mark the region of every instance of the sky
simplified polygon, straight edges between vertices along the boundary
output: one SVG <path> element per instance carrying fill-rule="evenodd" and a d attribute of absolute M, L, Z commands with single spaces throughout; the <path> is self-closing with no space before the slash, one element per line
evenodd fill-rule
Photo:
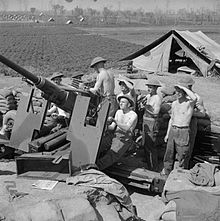
<path fill-rule="evenodd" d="M 90 7 L 101 11 L 104 7 L 108 7 L 110 9 L 115 10 L 119 9 L 124 10 L 130 10 L 134 9 L 134 10 L 142 8 L 146 12 L 150 11 L 154 11 L 155 9 L 170 10 L 177 10 L 181 8 L 185 8 L 189 10 L 194 8 L 194 10 L 203 8 L 206 9 L 214 9 L 218 2 L 220 5 L 220 0 L 73 0 L 70 3 L 65 0 L 0 0 L 0 11 L 5 10 L 30 10 L 31 7 L 34 7 L 40 10 L 50 10 L 52 4 L 59 4 L 64 6 L 66 10 L 72 10 L 77 6 L 82 8 L 86 8 Z"/>

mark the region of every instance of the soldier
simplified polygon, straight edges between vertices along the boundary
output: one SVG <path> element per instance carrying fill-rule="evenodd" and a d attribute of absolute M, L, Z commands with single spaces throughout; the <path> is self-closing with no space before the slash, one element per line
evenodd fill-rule
<path fill-rule="evenodd" d="M 133 146 L 133 132 L 136 126 L 137 122 L 137 115 L 131 108 L 134 106 L 134 102 L 132 98 L 128 95 L 122 95 L 118 97 L 120 108 L 116 113 L 114 118 L 110 117 L 108 119 L 108 125 L 109 123 L 108 129 L 115 132 L 111 134 L 111 138 L 109 141 L 109 136 L 106 136 L 108 148 L 106 154 L 97 161 L 97 165 L 100 170 L 104 170 L 106 168 L 119 161 L 124 154 Z M 105 136 L 102 143 L 105 145 L 106 144 L 105 140 Z M 101 145 L 102 150 L 106 147 Z M 109 147 L 109 143 L 110 145 L 110 150 Z"/>
<path fill-rule="evenodd" d="M 120 78 L 119 80 L 118 78 L 120 88 L 121 90 L 121 92 L 117 95 L 117 99 L 118 101 L 118 97 L 121 95 L 123 95 L 127 94 L 133 98 L 134 102 L 134 110 L 136 110 L 136 94 L 134 89 L 134 85 L 133 82 L 130 81 L 122 78 Z"/>
<path fill-rule="evenodd" d="M 49 117 L 47 117 L 44 123 L 44 129 L 42 129 L 41 134 L 42 135 L 44 135 L 44 133 L 48 133 L 49 130 L 51 132 L 49 133 L 55 132 L 61 128 L 66 127 L 68 124 L 68 120 L 69 114 L 67 113 L 56 105 L 57 104 L 51 103 L 51 107 L 50 108 L 47 112 L 47 116 L 51 116 Z M 50 79 L 52 81 L 59 86 L 63 86 L 62 81 L 63 74 L 59 72 L 54 72 Z"/>
<path fill-rule="evenodd" d="M 146 152 L 147 160 L 147 162 L 149 162 L 151 170 L 158 171 L 158 151 L 156 146 L 156 142 L 157 136 L 159 129 L 159 123 L 158 121 L 160 109 L 162 101 L 160 96 L 157 93 L 157 89 L 162 85 L 156 80 L 152 80 L 152 79 L 147 81 L 146 85 L 148 86 L 148 90 L 149 94 L 143 99 L 141 105 L 144 109 L 143 124 L 143 138 L 142 145 L 143 145 Z"/>
<path fill-rule="evenodd" d="M 2 127 L 0 131 L 0 135 L 3 135 L 3 138 L 5 135 L 9 138 L 11 130 L 12 130 L 13 122 L 15 119 L 16 114 L 17 110 L 17 92 L 14 90 L 5 88 L 0 91 L 2 91 L 0 95 L 0 114 L 2 117 Z"/>
<path fill-rule="evenodd" d="M 133 73 L 133 61 L 129 61 L 127 65 L 127 73 L 129 74 Z"/>
<path fill-rule="evenodd" d="M 99 92 L 101 96 L 105 97 L 106 98 L 110 101 L 111 105 L 110 107 L 109 116 L 114 116 L 115 113 L 117 109 L 117 103 L 116 98 L 114 92 L 115 86 L 114 75 L 107 70 L 105 69 L 104 65 L 107 60 L 101 57 L 97 57 L 92 60 L 90 67 L 95 69 L 95 70 L 98 74 L 95 85 L 94 87 L 89 89 L 90 91 L 91 92 L 95 94 Z"/>
<path fill-rule="evenodd" d="M 194 92 L 192 88 L 195 83 L 195 81 L 189 76 L 186 77 L 181 79 L 180 78 L 179 84 L 183 85 L 193 92 L 197 99 L 195 105 L 193 113 L 190 124 L 190 146 L 189 153 L 186 158 L 187 169 L 190 165 L 189 164 L 190 160 L 193 150 L 195 142 L 195 140 L 197 132 L 197 122 L 198 122 L 197 118 L 200 117 L 205 117 L 206 113 L 206 110 L 204 106 L 202 98 L 196 93 Z"/>
<path fill-rule="evenodd" d="M 189 153 L 190 146 L 189 142 L 190 122 L 192 117 L 195 104 L 197 99 L 194 93 L 190 90 L 182 85 L 178 84 L 179 85 L 175 85 L 175 88 L 177 96 L 177 100 L 172 103 L 171 116 L 168 127 L 166 135 L 163 141 L 167 142 L 167 146 L 166 151 L 164 157 L 164 168 L 161 173 L 161 175 L 169 175 L 174 166 L 175 158 L 177 153 L 177 158 L 179 163 L 179 167 L 187 169 L 187 162 L 186 158 Z"/>
<path fill-rule="evenodd" d="M 62 73 L 58 72 L 54 72 L 50 79 L 52 81 L 56 84 L 60 86 L 63 84 L 60 82 L 62 82 L 62 78 L 64 75 Z"/>
<path fill-rule="evenodd" d="M 52 107 L 48 110 L 47 114 L 50 115 L 55 116 L 53 117 L 62 116 L 64 118 L 68 117 L 67 116 L 67 113 L 63 110 L 58 107 L 54 104 L 52 104 Z M 55 74 L 54 72 L 50 79 L 52 81 L 59 86 L 62 86 L 62 77 L 64 76 L 63 74 L 59 72 L 55 72 Z"/>

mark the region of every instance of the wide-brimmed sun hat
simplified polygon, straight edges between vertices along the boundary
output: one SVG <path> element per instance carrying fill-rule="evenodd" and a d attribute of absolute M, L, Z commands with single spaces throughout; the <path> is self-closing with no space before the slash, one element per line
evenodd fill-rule
<path fill-rule="evenodd" d="M 134 87 L 134 83 L 125 79 L 119 78 L 118 81 L 119 81 L 119 85 L 123 84 L 122 83 L 126 84 L 129 89 L 133 89 Z"/>
<path fill-rule="evenodd" d="M 158 80 L 154 79 L 150 79 L 146 81 L 146 85 L 148 86 L 149 85 L 160 87 L 162 86 Z"/>
<path fill-rule="evenodd" d="M 50 80 L 54 80 L 56 78 L 62 78 L 64 75 L 60 72 L 54 72 L 50 79 Z"/>
<path fill-rule="evenodd" d="M 123 98 L 127 99 L 130 103 L 132 107 L 134 106 L 134 102 L 133 98 L 129 95 L 127 94 L 122 95 L 118 96 L 117 100 L 118 98 L 118 102 L 120 102 L 121 98 Z"/>
<path fill-rule="evenodd" d="M 90 65 L 91 69 L 92 68 L 97 64 L 101 62 L 104 62 L 104 64 L 107 60 L 101 57 L 95 57 L 92 61 Z"/>
<path fill-rule="evenodd" d="M 173 86 L 164 86 L 160 88 L 160 92 L 166 95 L 172 95 L 176 92 L 175 91 Z"/>
<path fill-rule="evenodd" d="M 187 89 L 187 85 L 178 84 L 178 83 L 173 86 L 175 87 L 173 88 L 178 89 L 186 93 L 186 90 L 184 89 Z"/>
<path fill-rule="evenodd" d="M 185 77 L 180 79 L 177 84 L 185 87 L 194 85 L 195 81 L 191 78 L 193 77 L 187 76 Z"/>

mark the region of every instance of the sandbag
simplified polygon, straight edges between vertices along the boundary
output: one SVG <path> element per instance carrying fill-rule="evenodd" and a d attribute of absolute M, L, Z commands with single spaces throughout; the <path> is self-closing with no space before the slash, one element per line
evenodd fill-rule
<path fill-rule="evenodd" d="M 176 217 L 176 211 L 170 211 L 165 213 L 164 213 L 162 217 L 162 220 L 165 221 L 176 221 L 177 220 Z"/>
<path fill-rule="evenodd" d="M 13 220 L 20 221 L 61 221 L 63 220 L 61 216 L 60 212 L 55 204 L 51 201 L 44 201 L 46 202 L 41 202 L 35 205 L 32 205 L 16 209 L 15 212 L 15 219 Z"/>
<path fill-rule="evenodd" d="M 56 200 L 51 200 L 43 201 L 33 205 L 19 206 L 18 204 L 14 210 L 15 212 L 9 215 L 11 217 L 6 217 L 6 220 L 27 221 L 99 221 L 99 220 L 94 209 L 90 204 L 89 201 L 84 198 L 80 197 L 73 198 L 69 198 Z"/>
<path fill-rule="evenodd" d="M 0 112 L 5 113 L 9 110 L 17 110 L 17 101 L 12 91 L 13 90 L 7 89 L 4 89 L 0 90 Z"/>
<path fill-rule="evenodd" d="M 166 206 L 163 212 L 162 217 L 161 217 L 163 221 L 176 221 L 176 205 L 175 201 L 171 200 Z"/>
<path fill-rule="evenodd" d="M 0 106 L 0 111 L 3 115 L 4 114 L 8 111 L 9 111 L 8 107 L 7 106 L 3 107 L 5 106 Z"/>
<path fill-rule="evenodd" d="M 100 217 L 99 221 L 100 220 L 107 221 L 120 221 L 121 219 L 119 217 L 118 213 L 115 209 L 113 205 L 110 204 L 108 205 L 102 202 L 100 202 L 96 204 L 96 207 L 95 207 L 98 213 L 98 217 Z"/>
<path fill-rule="evenodd" d="M 4 114 L 9 110 L 9 108 L 6 100 L 1 94 L 0 97 L 0 112 Z"/>
<path fill-rule="evenodd" d="M 0 90 L 0 94 L 5 98 L 11 95 L 13 95 L 13 94 L 12 90 L 8 89 L 9 88 L 5 88 Z"/>
<path fill-rule="evenodd" d="M 65 221 L 97 221 L 99 220 L 93 207 L 92 207 L 87 199 L 80 197 L 75 197 L 77 198 L 67 199 L 62 199 L 57 202 L 57 205 L 58 203 L 60 209 L 62 209 L 63 216 Z"/>

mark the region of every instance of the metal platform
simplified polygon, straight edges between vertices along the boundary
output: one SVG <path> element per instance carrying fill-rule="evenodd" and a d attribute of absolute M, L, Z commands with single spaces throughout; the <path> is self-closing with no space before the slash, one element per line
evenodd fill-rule
<path fill-rule="evenodd" d="M 16 158 L 16 162 L 17 172 L 18 177 L 32 178 L 39 179 L 47 179 L 61 181 L 65 181 L 67 177 L 71 176 L 71 166 L 70 151 L 64 153 L 60 152 L 58 154 L 50 155 L 40 153 L 28 154 L 24 154 Z"/>

